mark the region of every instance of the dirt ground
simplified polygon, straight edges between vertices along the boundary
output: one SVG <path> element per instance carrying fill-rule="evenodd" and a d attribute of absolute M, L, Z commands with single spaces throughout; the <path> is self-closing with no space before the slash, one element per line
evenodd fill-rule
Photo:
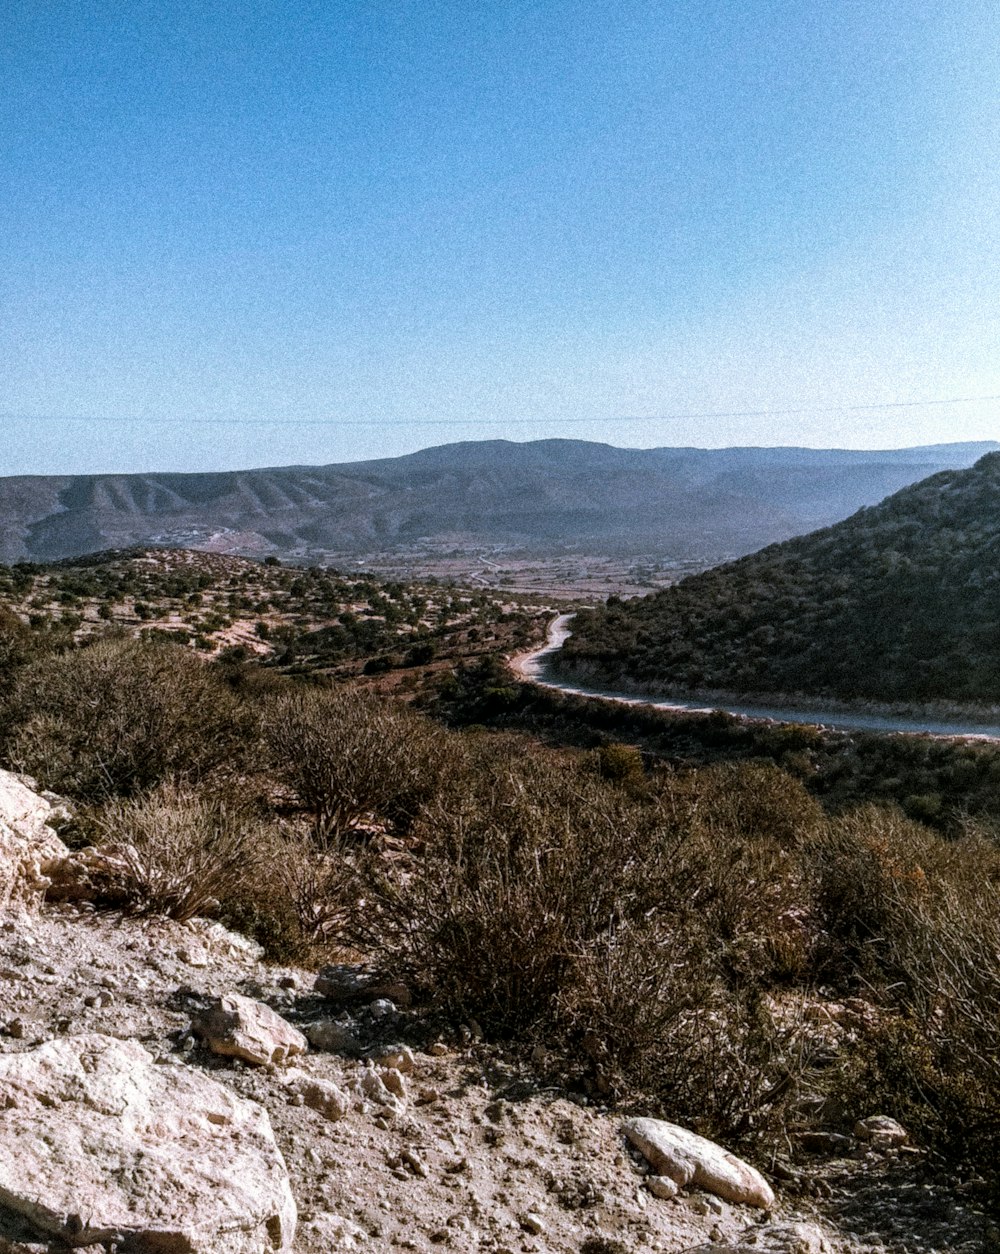
<path fill-rule="evenodd" d="M 497 1254 L 612 1254 L 742 1247 L 781 1254 L 844 1254 L 849 1251 L 925 1254 L 1000 1250 L 1000 1233 L 975 1205 L 928 1171 L 920 1152 L 874 1152 L 857 1147 L 844 1157 L 809 1157 L 771 1177 L 779 1200 L 770 1215 L 693 1191 L 666 1202 L 648 1192 L 648 1167 L 624 1142 L 617 1113 L 544 1085 L 528 1048 L 499 1050 L 477 1041 L 476 1026 L 434 1022 L 388 998 L 363 995 L 348 1002 L 317 995 L 311 973 L 262 963 L 254 946 L 214 924 L 128 919 L 67 906 L 0 919 L 0 1053 L 23 1050 L 57 1035 L 93 1031 L 138 1040 L 154 1057 L 181 1059 L 266 1107 L 289 1170 L 300 1217 L 295 1249 L 306 1254 L 344 1250 L 493 1251 Z M 339 1050 L 313 1049 L 293 1065 L 357 1095 L 348 1114 L 335 1123 L 290 1095 L 283 1072 L 212 1055 L 189 1032 L 192 1015 L 208 997 L 236 991 L 265 1002 L 299 1028 L 331 1021 L 342 1035 Z M 374 1058 L 408 1041 L 414 1055 L 405 1100 L 386 1105 L 360 1096 L 360 1082 Z"/>

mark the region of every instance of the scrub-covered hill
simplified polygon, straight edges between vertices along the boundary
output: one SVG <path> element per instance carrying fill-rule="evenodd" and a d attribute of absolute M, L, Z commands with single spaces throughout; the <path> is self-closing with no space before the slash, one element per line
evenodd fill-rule
<path fill-rule="evenodd" d="M 968 470 L 941 472 L 842 522 L 690 578 L 649 598 L 581 613 L 557 662 L 563 672 L 613 681 L 630 680 L 677 690 L 726 690 L 744 694 L 775 693 L 888 701 L 952 700 L 978 702 L 1000 700 L 1000 453 L 985 456 Z"/>

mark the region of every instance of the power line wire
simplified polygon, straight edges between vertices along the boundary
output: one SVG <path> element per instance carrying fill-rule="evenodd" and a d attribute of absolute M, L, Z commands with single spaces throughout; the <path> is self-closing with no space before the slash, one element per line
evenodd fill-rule
<path fill-rule="evenodd" d="M 95 424 L 191 426 L 206 425 L 242 426 L 310 426 L 397 429 L 432 426 L 520 426 L 596 424 L 612 422 L 621 423 L 656 423 L 685 420 L 703 420 L 877 411 L 967 404 L 1000 400 L 998 395 L 823 406 L 818 405 L 738 411 L 684 412 L 655 415 L 621 416 L 610 418 L 580 417 L 513 419 L 455 418 L 400 420 L 317 418 L 312 417 L 292 418 L 217 417 L 175 418 L 130 416 L 33 414 L 10 412 L 0 412 L 0 420 L 19 422 L 59 422 Z"/>

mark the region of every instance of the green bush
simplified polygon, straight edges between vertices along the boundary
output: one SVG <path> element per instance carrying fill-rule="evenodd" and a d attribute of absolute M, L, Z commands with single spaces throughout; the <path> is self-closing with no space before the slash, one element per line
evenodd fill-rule
<path fill-rule="evenodd" d="M 36 777 L 44 787 L 87 801 L 136 795 L 169 778 L 195 782 L 218 770 L 237 771 L 252 727 L 246 715 L 217 672 L 182 647 L 161 642 L 107 638 L 76 651 L 44 657 L 21 670 L 4 709 L 4 756 L 15 768 Z"/>

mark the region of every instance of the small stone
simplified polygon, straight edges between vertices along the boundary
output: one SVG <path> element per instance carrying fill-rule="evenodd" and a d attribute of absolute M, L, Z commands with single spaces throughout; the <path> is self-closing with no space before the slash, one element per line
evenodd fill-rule
<path fill-rule="evenodd" d="M 299 986 L 299 977 L 293 973 L 289 973 L 279 977 L 277 981 L 277 985 L 280 989 L 287 990 L 296 990 Z"/>
<path fill-rule="evenodd" d="M 381 1067 L 394 1069 L 402 1074 L 407 1075 L 412 1073 L 415 1067 L 415 1059 L 412 1051 L 406 1046 L 389 1048 L 373 1056 L 373 1060 Z"/>
<path fill-rule="evenodd" d="M 521 1218 L 521 1225 L 524 1230 L 533 1235 L 540 1235 L 546 1230 L 544 1222 L 540 1215 L 535 1212 L 529 1212 Z"/>
<path fill-rule="evenodd" d="M 307 1050 L 307 1041 L 304 1036 L 267 1006 L 237 994 L 229 994 L 216 1000 L 209 1008 L 194 1017 L 190 1028 L 216 1054 L 238 1058 L 256 1065 L 271 1063 L 280 1065 Z"/>
<path fill-rule="evenodd" d="M 408 1009 L 412 1004 L 412 994 L 409 986 L 400 981 L 389 981 L 370 988 L 372 997 L 389 999 L 398 1006 Z"/>
<path fill-rule="evenodd" d="M 386 1086 L 380 1074 L 373 1070 L 367 1070 L 361 1077 L 360 1084 L 362 1092 L 380 1106 L 394 1107 L 397 1105 L 397 1098 Z"/>
<path fill-rule="evenodd" d="M 331 964 L 321 968 L 315 979 L 314 987 L 316 994 L 337 1001 L 348 1000 L 361 997 L 371 984 L 371 975 L 361 968 L 344 964 Z"/>
<path fill-rule="evenodd" d="M 443 1057 L 449 1055 L 451 1051 L 444 1042 L 439 1041 L 431 1044 L 428 1048 L 427 1052 L 430 1056 L 437 1057 Z"/>
<path fill-rule="evenodd" d="M 748 1240 L 744 1233 L 745 1247 L 749 1253 L 758 1249 L 764 1254 L 831 1254 L 831 1247 L 820 1228 L 815 1225 L 802 1222 L 790 1222 L 764 1225 L 753 1230 Z M 868 1244 L 848 1233 L 841 1233 L 850 1243 L 847 1248 L 856 1249 Z"/>
<path fill-rule="evenodd" d="M 673 1180 L 666 1176 L 651 1176 L 647 1178 L 646 1185 L 649 1191 L 654 1196 L 663 1200 L 671 1200 L 679 1194 L 679 1187 Z"/>
<path fill-rule="evenodd" d="M 837 1133 L 822 1131 L 810 1131 L 799 1134 L 798 1143 L 808 1152 L 833 1155 L 849 1155 L 856 1146 L 854 1138 Z"/>
<path fill-rule="evenodd" d="M 372 1017 L 378 1019 L 387 1017 L 396 1013 L 397 1009 L 396 1005 L 390 1000 L 386 998 L 377 998 L 369 1005 L 368 1010 Z"/>
<path fill-rule="evenodd" d="M 293 1096 L 293 1101 L 303 1104 L 316 1111 L 331 1121 L 338 1121 L 346 1117 L 350 1111 L 351 1105 L 350 1097 L 333 1082 L 307 1075 L 300 1071 L 294 1071 L 286 1082 Z"/>
<path fill-rule="evenodd" d="M 417 1153 L 407 1148 L 402 1151 L 400 1157 L 402 1162 L 417 1176 L 421 1178 L 426 1178 L 429 1174 L 427 1168 L 423 1161 Z"/>
<path fill-rule="evenodd" d="M 18 1017 L 9 1022 L 7 1028 L 8 1035 L 17 1040 L 21 1040 L 25 1038 L 27 1026 L 22 1018 Z"/>
<path fill-rule="evenodd" d="M 441 1094 L 439 1090 L 432 1087 L 425 1086 L 418 1089 L 415 1099 L 415 1104 L 420 1105 L 427 1105 L 436 1103 L 441 1100 Z"/>
<path fill-rule="evenodd" d="M 386 1068 L 379 1071 L 380 1078 L 386 1089 L 401 1101 L 405 1103 L 408 1099 L 408 1093 L 405 1078 L 399 1071 L 393 1068 Z"/>
<path fill-rule="evenodd" d="M 311 1217 L 304 1227 L 304 1231 L 315 1240 L 316 1244 L 330 1251 L 351 1251 L 367 1244 L 369 1234 L 356 1223 L 333 1213 L 320 1213 Z"/>
<path fill-rule="evenodd" d="M 905 1144 L 909 1138 L 907 1131 L 896 1120 L 884 1115 L 872 1115 L 855 1123 L 854 1133 L 860 1140 L 867 1141 L 877 1148 L 888 1148 Z"/>
<path fill-rule="evenodd" d="M 354 1055 L 360 1052 L 360 1043 L 348 1025 L 332 1020 L 325 1020 L 305 1026 L 305 1034 L 310 1044 L 318 1049 L 350 1055 Z"/>

